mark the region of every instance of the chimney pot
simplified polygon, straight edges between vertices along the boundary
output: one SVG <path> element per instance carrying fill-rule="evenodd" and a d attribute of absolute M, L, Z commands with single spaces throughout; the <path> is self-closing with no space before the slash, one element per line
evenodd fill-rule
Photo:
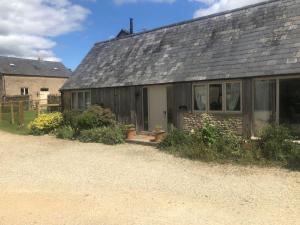
<path fill-rule="evenodd" d="M 130 18 L 130 34 L 133 34 L 134 32 L 133 18 Z"/>

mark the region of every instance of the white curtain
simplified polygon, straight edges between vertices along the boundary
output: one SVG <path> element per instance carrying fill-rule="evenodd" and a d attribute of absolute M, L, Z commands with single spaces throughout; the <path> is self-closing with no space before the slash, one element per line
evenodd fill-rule
<path fill-rule="evenodd" d="M 232 84 L 227 84 L 226 88 L 227 92 L 227 110 L 232 111 L 239 111 L 240 109 L 240 83 L 234 83 Z"/>
<path fill-rule="evenodd" d="M 195 94 L 195 110 L 204 111 L 206 111 L 207 95 L 207 89 L 205 85 L 201 85 L 203 86 L 196 86 L 194 90 Z"/>

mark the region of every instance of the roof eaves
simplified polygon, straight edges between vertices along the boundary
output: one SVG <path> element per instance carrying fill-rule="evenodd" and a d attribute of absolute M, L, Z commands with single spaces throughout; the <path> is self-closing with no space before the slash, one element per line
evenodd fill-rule
<path fill-rule="evenodd" d="M 39 74 L 39 75 L 26 74 L 22 74 L 14 73 L 16 74 L 9 73 L 5 73 L 5 74 L 0 72 L 0 74 L 7 76 L 21 76 L 36 77 L 40 77 L 55 78 L 69 78 L 70 76 L 71 75 L 67 76 L 69 75 L 64 76 L 60 75 L 54 76 L 56 75 L 43 75 Z"/>

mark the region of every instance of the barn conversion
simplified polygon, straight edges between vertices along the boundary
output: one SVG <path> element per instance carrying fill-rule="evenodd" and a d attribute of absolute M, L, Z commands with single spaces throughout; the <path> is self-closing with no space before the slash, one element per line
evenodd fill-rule
<path fill-rule="evenodd" d="M 0 56 L 0 101 L 4 100 L 8 97 L 17 96 L 28 96 L 32 100 L 39 100 L 46 97 L 50 94 L 56 95 L 60 94 L 59 90 L 67 79 L 71 76 L 71 71 L 65 67 L 62 63 L 58 62 L 54 62 L 41 60 L 36 60 L 20 58 Z"/>
<path fill-rule="evenodd" d="M 215 116 L 218 120 L 230 119 L 235 121 L 235 130 L 247 136 L 256 135 L 261 128 L 267 124 L 273 122 L 290 124 L 296 128 L 300 128 L 300 0 L 273 0 L 235 10 L 204 17 L 139 33 L 126 35 L 107 41 L 96 43 L 68 81 L 64 85 L 62 89 L 64 109 L 82 109 L 91 104 L 98 104 L 112 109 L 120 121 L 136 124 L 139 131 L 151 131 L 158 125 L 166 129 L 171 125 L 181 128 L 190 129 L 201 125 L 200 115 L 205 112 Z"/>

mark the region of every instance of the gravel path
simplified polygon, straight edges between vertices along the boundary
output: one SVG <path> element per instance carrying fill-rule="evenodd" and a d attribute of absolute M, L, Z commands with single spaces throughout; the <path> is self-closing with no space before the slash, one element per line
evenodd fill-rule
<path fill-rule="evenodd" d="M 181 159 L 162 153 L 150 147 L 143 147 L 129 144 L 114 147 L 97 144 L 88 144 L 59 140 L 52 137 L 41 137 L 19 136 L 0 132 L 0 225 L 124 225 L 235 225 L 300 225 L 300 173 L 279 169 L 249 168 L 227 165 L 214 165 Z"/>

